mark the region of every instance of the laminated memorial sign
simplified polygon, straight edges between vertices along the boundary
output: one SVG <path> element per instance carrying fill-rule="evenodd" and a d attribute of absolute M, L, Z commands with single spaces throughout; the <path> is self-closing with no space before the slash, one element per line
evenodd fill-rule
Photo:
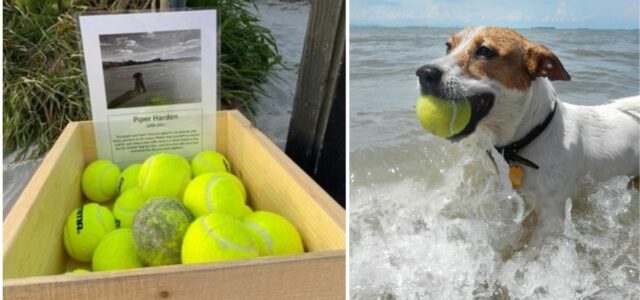
<path fill-rule="evenodd" d="M 121 165 L 138 162 L 155 153 L 170 152 L 189 157 L 204 149 L 215 149 L 215 114 L 218 100 L 217 73 L 217 15 L 215 10 L 199 10 L 195 11 L 171 11 L 167 12 L 82 15 L 79 20 L 88 89 L 93 117 L 98 158 L 111 160 Z"/>

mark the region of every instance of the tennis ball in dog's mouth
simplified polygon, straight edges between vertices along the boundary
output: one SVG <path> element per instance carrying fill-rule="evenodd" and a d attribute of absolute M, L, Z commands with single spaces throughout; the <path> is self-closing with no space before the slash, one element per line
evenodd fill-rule
<path fill-rule="evenodd" d="M 471 106 L 469 101 L 456 101 L 441 99 L 431 95 L 421 95 L 418 99 L 416 106 L 417 115 L 422 125 L 427 132 L 440 137 L 448 138 L 458 133 L 464 129 L 470 121 L 471 115 Z"/>

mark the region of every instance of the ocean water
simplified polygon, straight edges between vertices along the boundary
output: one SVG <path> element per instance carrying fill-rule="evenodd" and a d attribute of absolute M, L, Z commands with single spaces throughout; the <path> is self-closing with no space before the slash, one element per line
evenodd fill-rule
<path fill-rule="evenodd" d="M 299 66 L 302 55 L 310 6 L 308 1 L 300 1 L 288 3 L 277 0 L 262 0 L 257 3 L 258 14 L 261 18 L 260 23 L 269 29 L 276 40 L 277 46 L 282 58 L 282 66 L 276 66 L 272 72 L 261 86 L 264 92 L 259 96 L 256 108 L 256 126 L 262 131 L 277 145 L 284 150 L 286 142 L 298 75 Z"/>
<path fill-rule="evenodd" d="M 586 194 L 566 202 L 563 226 L 552 233 L 536 251 L 518 251 L 510 260 L 503 261 L 498 250 L 504 236 L 517 235 L 519 227 L 514 220 L 522 209 L 521 199 L 507 180 L 492 172 L 482 147 L 488 145 L 487 137 L 477 135 L 456 144 L 428 135 L 421 127 L 415 115 L 415 104 L 418 94 L 415 69 L 444 54 L 444 44 L 450 35 L 460 29 L 402 28 L 351 28 L 350 35 L 350 271 L 350 296 L 355 299 L 638 299 L 640 295 L 639 263 L 640 225 L 638 191 L 626 189 L 629 178 L 620 176 L 605 182 L 594 182 L 588 178 L 582 179 Z M 612 30 L 557 30 L 523 29 L 518 31 L 529 39 L 548 46 L 559 58 L 573 79 L 567 82 L 553 82 L 562 102 L 591 105 L 606 103 L 611 99 L 639 94 L 639 76 L 638 31 Z M 506 172 L 507 165 L 499 164 L 500 172 Z"/>

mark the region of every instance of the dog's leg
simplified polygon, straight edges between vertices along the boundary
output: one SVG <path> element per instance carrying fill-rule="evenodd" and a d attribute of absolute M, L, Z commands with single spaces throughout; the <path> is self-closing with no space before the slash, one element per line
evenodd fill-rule
<path fill-rule="evenodd" d="M 515 253 L 524 249 L 529 245 L 535 234 L 537 230 L 539 221 L 539 209 L 536 207 L 532 207 L 529 203 L 525 201 L 526 207 L 528 213 L 526 217 L 522 220 L 521 225 L 523 230 L 522 234 L 515 247 L 509 246 L 501 251 L 501 257 L 504 262 L 510 259 Z"/>
<path fill-rule="evenodd" d="M 628 189 L 629 189 L 633 188 L 637 190 L 640 189 L 640 177 L 635 177 L 631 179 L 628 185 Z"/>

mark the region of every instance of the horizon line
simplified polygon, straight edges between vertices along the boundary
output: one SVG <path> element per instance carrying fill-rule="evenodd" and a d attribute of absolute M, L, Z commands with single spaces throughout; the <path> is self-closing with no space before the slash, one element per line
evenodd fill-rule
<path fill-rule="evenodd" d="M 450 26 L 452 25 L 443 26 L 435 25 L 437 26 L 423 25 L 396 25 L 362 24 L 355 24 L 351 23 L 348 27 L 373 28 L 435 28 L 439 29 L 458 28 L 462 28 L 469 27 L 464 25 L 460 26 Z M 514 26 L 490 26 L 493 27 L 503 27 L 517 29 L 558 29 L 565 30 L 563 29 L 584 30 L 640 30 L 640 27 L 632 28 L 614 28 L 592 27 L 569 27 L 547 26 L 524 26 L 520 27 Z"/>

